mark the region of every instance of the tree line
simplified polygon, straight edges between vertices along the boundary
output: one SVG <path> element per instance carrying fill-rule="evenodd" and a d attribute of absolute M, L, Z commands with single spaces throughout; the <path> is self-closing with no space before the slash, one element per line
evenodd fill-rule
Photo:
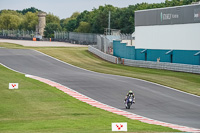
<path fill-rule="evenodd" d="M 113 29 L 117 29 L 121 30 L 122 33 L 133 33 L 135 29 L 134 26 L 134 12 L 138 10 L 169 7 L 176 6 L 187 5 L 193 3 L 191 2 L 196 2 L 200 1 L 200 0 L 166 0 L 165 2 L 159 3 L 147 4 L 149 3 L 143 3 L 132 5 L 127 6 L 129 7 L 121 8 L 115 7 L 111 5 L 106 5 L 95 8 L 91 11 L 86 10 L 80 13 L 78 12 L 74 12 L 69 18 L 61 19 L 57 16 L 51 13 L 48 13 L 46 17 L 45 37 L 53 37 L 55 31 L 81 32 L 84 33 L 96 33 L 103 34 L 104 32 L 104 28 L 108 28 L 108 15 L 110 10 L 111 12 L 111 28 Z M 5 29 L 14 30 L 14 29 L 35 31 L 35 28 L 38 23 L 38 12 L 42 10 L 40 10 L 33 7 L 30 8 L 22 10 L 20 10 L 12 11 L 14 10 L 1 10 L 0 13 L 0 29 Z"/>

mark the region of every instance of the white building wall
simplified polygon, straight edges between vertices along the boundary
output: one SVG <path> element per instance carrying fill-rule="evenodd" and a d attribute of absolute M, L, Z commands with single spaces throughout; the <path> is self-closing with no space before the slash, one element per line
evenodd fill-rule
<path fill-rule="evenodd" d="M 136 48 L 153 49 L 168 49 L 187 50 L 200 50 L 200 23 L 193 23 L 189 24 L 184 24 L 168 25 L 164 25 L 144 26 L 139 26 L 135 27 L 135 44 Z"/>

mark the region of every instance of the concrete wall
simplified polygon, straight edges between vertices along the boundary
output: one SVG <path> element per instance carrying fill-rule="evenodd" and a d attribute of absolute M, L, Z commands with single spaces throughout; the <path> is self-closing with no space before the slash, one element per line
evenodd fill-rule
<path fill-rule="evenodd" d="M 153 49 L 169 49 L 188 50 L 200 50 L 200 44 L 199 46 L 200 40 L 200 23 L 194 23 L 193 24 L 189 24 L 169 25 L 163 25 L 147 26 L 143 26 L 135 27 L 135 44 L 136 48 Z"/>

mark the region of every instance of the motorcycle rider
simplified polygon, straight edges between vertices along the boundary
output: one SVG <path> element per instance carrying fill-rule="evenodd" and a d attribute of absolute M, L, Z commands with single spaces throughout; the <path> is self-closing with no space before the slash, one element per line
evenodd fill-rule
<path fill-rule="evenodd" d="M 125 98 L 125 104 L 128 97 L 130 93 L 130 96 L 132 93 L 133 97 L 133 102 L 135 105 L 135 98 L 134 94 L 132 90 L 130 90 L 127 94 Z"/>

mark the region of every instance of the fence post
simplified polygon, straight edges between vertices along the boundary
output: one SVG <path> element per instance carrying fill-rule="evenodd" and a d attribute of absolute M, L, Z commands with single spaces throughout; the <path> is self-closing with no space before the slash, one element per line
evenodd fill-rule
<path fill-rule="evenodd" d="M 17 37 L 21 36 L 20 35 L 19 36 L 20 32 L 18 28 L 17 35 Z"/>

